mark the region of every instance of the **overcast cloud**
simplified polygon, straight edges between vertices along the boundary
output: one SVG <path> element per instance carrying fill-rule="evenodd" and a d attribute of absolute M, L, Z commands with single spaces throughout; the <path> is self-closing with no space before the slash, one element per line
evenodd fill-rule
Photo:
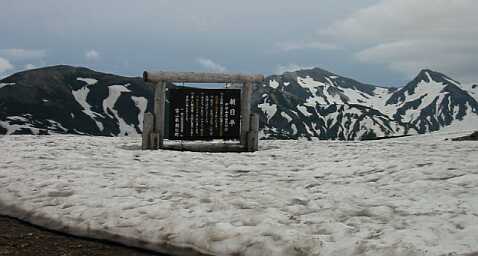
<path fill-rule="evenodd" d="M 385 0 L 376 4 L 360 10 L 356 12 L 344 20 L 338 22 L 321 32 L 322 34 L 334 36 L 338 41 L 352 42 L 349 46 L 356 44 L 362 46 L 356 54 L 359 61 L 384 64 L 391 69 L 411 75 L 421 68 L 430 68 L 440 70 L 463 80 L 472 81 L 478 81 L 478 67 L 476 63 L 478 59 L 478 9 L 478 2 L 474 0 Z"/>
<path fill-rule="evenodd" d="M 478 2 L 473 0 L 339 0 L 312 0 L 290 1 L 283 0 L 239 1 L 209 0 L 150 0 L 128 1 L 124 0 L 82 1 L 47 0 L 2 0 L 0 20 L 0 72 L 4 75 L 27 68 L 58 64 L 82 65 L 103 71 L 127 75 L 140 75 L 144 69 L 245 72 L 270 74 L 303 67 L 319 67 L 369 83 L 401 85 L 412 78 L 422 68 L 432 68 L 463 81 L 478 81 L 478 71 L 474 63 L 477 59 L 478 20 L 475 15 L 478 11 Z"/>
<path fill-rule="evenodd" d="M 10 61 L 4 58 L 0 57 L 0 77 L 3 77 L 6 72 L 15 68 L 13 66 L 10 62 Z"/>
<path fill-rule="evenodd" d="M 85 52 L 85 58 L 90 61 L 95 61 L 100 59 L 100 55 L 98 51 L 94 50 L 89 50 Z"/>

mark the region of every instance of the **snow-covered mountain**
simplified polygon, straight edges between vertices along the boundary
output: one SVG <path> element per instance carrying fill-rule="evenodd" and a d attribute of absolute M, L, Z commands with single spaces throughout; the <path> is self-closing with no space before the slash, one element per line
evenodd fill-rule
<path fill-rule="evenodd" d="M 407 126 L 394 120 L 373 108 L 384 97 L 392 93 L 394 89 L 388 89 L 360 83 L 354 80 L 339 76 L 324 70 L 316 68 L 311 70 L 305 70 L 294 72 L 287 72 L 280 76 L 271 76 L 265 84 L 256 88 L 253 101 L 257 107 L 257 112 L 261 113 L 261 125 L 264 138 L 280 138 L 317 137 L 321 139 L 340 139 L 345 140 L 397 136 L 406 134 L 408 130 Z"/>
<path fill-rule="evenodd" d="M 282 75 L 269 77 L 267 83 L 257 88 L 254 100 L 262 117 L 263 137 L 268 138 L 282 138 L 317 137 L 323 139 L 362 139 L 397 136 L 435 131 L 452 126 L 458 129 L 478 129 L 478 106 L 475 98 L 477 89 L 477 85 L 465 86 L 442 74 L 429 70 L 422 70 L 414 80 L 402 88 L 387 88 L 365 84 L 332 73 L 315 67 L 315 69 L 294 72 L 287 72 Z"/>
<path fill-rule="evenodd" d="M 476 129 L 478 125 L 477 85 L 464 85 L 442 74 L 429 70 L 424 70 L 411 82 L 402 88 L 387 88 L 362 83 L 321 69 L 316 68 L 267 77 L 265 84 L 255 86 L 253 96 L 253 111 L 260 114 L 261 137 L 270 139 L 305 138 L 352 140 L 400 136 L 412 133 L 423 133 L 451 127 L 458 129 Z M 33 134 L 66 133 L 111 136 L 119 136 L 141 133 L 144 113 L 152 109 L 152 88 L 144 83 L 141 78 L 130 78 L 96 72 L 90 69 L 66 66 L 55 66 L 17 73 L 0 81 L 0 134 Z"/>
<path fill-rule="evenodd" d="M 455 126 L 472 127 L 478 128 L 478 104 L 472 89 L 462 85 L 458 82 L 440 73 L 429 70 L 422 70 L 416 78 L 398 91 L 394 92 L 386 102 L 383 112 L 392 116 L 396 120 L 409 123 L 421 133 L 436 131 L 451 125 Z"/>
<path fill-rule="evenodd" d="M 110 136 L 127 135 L 141 133 L 143 115 L 147 109 L 152 109 L 150 98 L 152 94 L 152 89 L 144 84 L 141 78 L 130 78 L 96 72 L 90 69 L 65 66 L 55 66 L 17 73 L 0 81 L 0 134 L 31 134 L 54 133 L 65 133 Z"/>

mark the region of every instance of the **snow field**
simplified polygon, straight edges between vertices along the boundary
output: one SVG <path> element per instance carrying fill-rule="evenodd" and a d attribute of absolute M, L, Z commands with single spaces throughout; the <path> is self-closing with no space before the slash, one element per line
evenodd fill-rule
<path fill-rule="evenodd" d="M 188 248 L 205 254 L 228 255 L 327 255 L 427 255 L 478 253 L 478 142 L 451 142 L 443 139 L 462 135 L 444 133 L 378 141 L 361 142 L 299 141 L 261 141 L 260 151 L 255 153 L 221 154 L 163 151 L 141 151 L 139 137 L 120 137 L 114 138 L 75 136 L 0 136 L 0 213 L 20 218 L 49 228 L 84 236 L 108 239 L 165 252 L 188 255 Z"/>

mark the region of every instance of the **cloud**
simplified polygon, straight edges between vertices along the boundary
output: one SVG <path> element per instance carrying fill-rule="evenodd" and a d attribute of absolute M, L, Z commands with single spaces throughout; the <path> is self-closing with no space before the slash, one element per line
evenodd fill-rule
<path fill-rule="evenodd" d="M 478 25 L 478 16 L 475 12 L 478 8 L 478 1 L 470 0 L 382 0 L 375 4 L 357 11 L 345 19 L 337 22 L 320 33 L 346 45 L 350 48 L 356 49 L 356 56 L 361 62 L 382 64 L 393 70 L 409 75 L 416 74 L 420 68 L 433 68 L 463 80 L 478 80 L 478 67 L 476 63 L 478 56 Z"/>
<path fill-rule="evenodd" d="M 298 42 L 280 42 L 275 44 L 275 48 L 279 50 L 279 51 L 283 51 L 285 52 L 299 50 L 311 49 L 330 50 L 335 50 L 339 49 L 337 45 L 318 41 L 304 42 L 306 41 L 300 41 Z"/>
<path fill-rule="evenodd" d="M 27 64 L 23 67 L 27 70 L 38 68 L 33 64 Z"/>
<path fill-rule="evenodd" d="M 363 50 L 357 53 L 357 57 L 360 61 L 370 63 L 384 64 L 392 70 L 402 72 L 408 75 L 415 75 L 418 69 L 429 68 L 444 72 L 468 81 L 474 79 L 478 80 L 476 76 L 476 63 L 478 50 L 473 42 L 449 40 L 438 41 L 421 39 L 422 40 L 405 40 L 377 45 Z"/>
<path fill-rule="evenodd" d="M 198 58 L 196 61 L 205 69 L 210 71 L 217 72 L 223 72 L 227 71 L 227 68 L 222 65 L 217 63 L 210 59 L 204 58 Z"/>
<path fill-rule="evenodd" d="M 308 66 L 304 66 L 296 64 L 290 63 L 292 64 L 282 65 L 277 66 L 275 70 L 275 74 L 279 74 L 278 75 L 282 74 L 286 72 L 290 72 L 307 69 L 312 69 L 313 67 Z"/>
<path fill-rule="evenodd" d="M 10 62 L 9 60 L 4 58 L 0 57 L 0 74 L 2 74 L 10 70 L 14 69 L 14 67 Z"/>
<path fill-rule="evenodd" d="M 89 50 L 85 52 L 85 57 L 86 59 L 91 61 L 95 61 L 100 59 L 100 55 L 99 52 L 93 49 L 91 50 Z"/>
<path fill-rule="evenodd" d="M 31 60 L 42 59 L 46 57 L 46 52 L 45 50 L 33 49 L 9 48 L 11 49 L 0 49 L 0 55 L 5 57 L 13 61 L 18 61 Z"/>

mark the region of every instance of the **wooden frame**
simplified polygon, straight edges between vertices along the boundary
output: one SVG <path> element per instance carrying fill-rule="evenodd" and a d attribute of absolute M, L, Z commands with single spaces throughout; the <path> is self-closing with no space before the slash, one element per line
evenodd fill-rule
<path fill-rule="evenodd" d="M 183 72 L 149 72 L 145 71 L 143 75 L 144 82 L 149 82 L 154 84 L 154 104 L 153 113 L 146 113 L 144 118 L 142 146 L 143 150 L 150 149 L 154 150 L 162 149 L 182 150 L 204 152 L 253 152 L 258 150 L 258 140 L 259 118 L 257 114 L 251 114 L 251 107 L 252 87 L 254 83 L 264 82 L 264 75 L 254 75 L 232 74 Z M 166 96 L 166 85 L 168 82 L 191 83 L 240 83 L 243 85 L 241 89 L 241 116 L 240 139 L 239 144 L 230 144 L 222 143 L 209 144 L 169 145 L 164 144 L 165 130 L 164 121 Z"/>

